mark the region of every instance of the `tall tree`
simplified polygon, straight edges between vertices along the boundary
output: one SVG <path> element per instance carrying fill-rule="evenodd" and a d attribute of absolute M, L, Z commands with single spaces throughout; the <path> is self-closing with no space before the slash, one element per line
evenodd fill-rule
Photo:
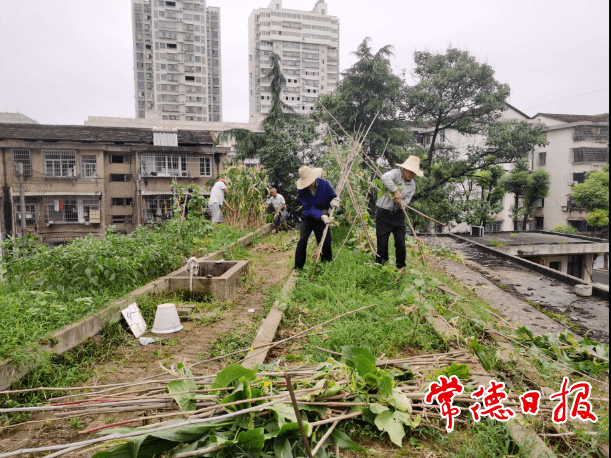
<path fill-rule="evenodd" d="M 506 101 L 510 94 L 510 87 L 495 80 L 495 71 L 490 65 L 478 62 L 468 51 L 463 51 L 456 48 L 450 48 L 443 54 L 416 51 L 414 55 L 415 67 L 414 71 L 417 81 L 414 86 L 406 87 L 403 108 L 409 119 L 418 122 L 423 122 L 433 127 L 432 140 L 427 156 L 427 165 L 432 166 L 435 159 L 438 137 L 441 130 L 450 128 L 467 135 L 482 134 L 491 124 L 496 123 L 506 105 Z"/>
<path fill-rule="evenodd" d="M 546 170 L 540 169 L 529 171 L 529 164 L 527 159 L 521 159 L 515 163 L 514 169 L 503 179 L 502 183 L 507 192 L 514 195 L 514 204 L 511 209 L 514 226 L 514 230 L 518 230 L 518 225 L 520 217 L 522 217 L 524 230 L 528 230 L 527 222 L 534 211 L 536 202 L 549 196 L 551 180 L 551 175 Z"/>
<path fill-rule="evenodd" d="M 392 163 L 397 161 L 405 149 L 413 144 L 413 134 L 401 113 L 402 96 L 405 90 L 404 73 L 394 74 L 390 60 L 394 48 L 389 45 L 378 50 L 375 54 L 369 44 L 372 38 L 366 37 L 353 54 L 358 59 L 354 65 L 342 73 L 343 78 L 333 95 L 326 95 L 321 98 L 321 103 L 333 116 L 347 133 L 352 133 L 367 129 L 376 118 L 367 138 L 365 146 L 367 154 L 375 160 L 386 150 L 385 156 Z M 343 135 L 342 129 L 338 128 L 332 117 L 327 115 L 323 110 L 319 109 L 317 115 L 331 126 L 339 135 Z"/>
<path fill-rule="evenodd" d="M 477 171 L 470 179 L 466 180 L 469 197 L 465 199 L 466 213 L 465 219 L 468 224 L 485 226 L 489 220 L 490 221 L 503 210 L 502 203 L 507 191 L 502 185 L 502 179 L 506 172 L 502 167 L 495 165 L 485 170 Z"/>

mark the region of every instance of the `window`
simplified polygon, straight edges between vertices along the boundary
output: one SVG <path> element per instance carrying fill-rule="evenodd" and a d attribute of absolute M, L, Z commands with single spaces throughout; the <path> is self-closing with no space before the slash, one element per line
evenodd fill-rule
<path fill-rule="evenodd" d="M 171 7 L 175 7 L 176 6 L 176 2 L 174 1 L 165 1 L 165 6 Z"/>
<path fill-rule="evenodd" d="M 118 164 L 129 163 L 131 162 L 131 156 L 119 155 L 111 155 L 110 158 L 110 163 Z"/>
<path fill-rule="evenodd" d="M 579 183 L 584 183 L 586 179 L 586 174 L 585 172 L 583 173 L 573 173 L 573 182 L 574 184 Z"/>
<path fill-rule="evenodd" d="M 97 160 L 96 156 L 90 155 L 85 155 L 81 157 L 81 173 L 82 177 L 87 178 L 97 178 Z"/>
<path fill-rule="evenodd" d="M 538 154 L 538 161 L 537 165 L 541 167 L 546 166 L 547 153 L 546 152 L 542 152 Z"/>
<path fill-rule="evenodd" d="M 35 204 L 26 204 L 25 207 L 26 216 L 25 214 L 26 221 L 26 225 L 33 225 L 36 223 L 35 212 Z M 15 204 L 15 213 L 16 223 L 20 225 L 21 223 L 21 217 L 22 217 L 20 204 Z"/>
<path fill-rule="evenodd" d="M 544 217 L 537 217 L 535 218 L 536 222 L 536 229 L 539 230 L 544 230 L 545 225 L 544 224 Z"/>
<path fill-rule="evenodd" d="M 110 181 L 113 182 L 131 182 L 132 180 L 132 175 L 130 174 L 111 174 L 110 177 Z"/>
<path fill-rule="evenodd" d="M 45 205 L 47 222 L 54 224 L 80 224 L 91 223 L 98 224 L 101 222 L 100 215 L 100 202 L 99 198 L 83 198 L 75 196 L 65 196 L 63 197 L 49 197 L 45 198 Z"/>
<path fill-rule="evenodd" d="M 158 153 L 145 153 L 141 155 L 140 167 L 141 175 L 145 177 L 174 177 L 178 176 L 185 177 L 189 177 L 188 168 L 188 162 L 190 155 L 186 154 Z"/>
<path fill-rule="evenodd" d="M 501 232 L 502 230 L 502 223 L 500 222 L 497 222 L 493 223 L 487 223 L 485 227 L 485 231 L 486 233 L 495 232 Z"/>
<path fill-rule="evenodd" d="M 558 271 L 562 271 L 562 262 L 560 261 L 552 261 L 551 263 L 550 261 L 548 267 L 551 269 Z"/>
<path fill-rule="evenodd" d="M 113 198 L 112 201 L 112 206 L 133 206 L 133 198 Z"/>
<path fill-rule="evenodd" d="M 204 157 L 200 158 L 200 176 L 205 177 L 211 177 L 212 175 L 212 158 L 208 157 Z"/>
<path fill-rule="evenodd" d="M 172 195 L 160 195 L 158 196 L 144 196 L 143 211 L 144 222 L 147 223 L 161 222 L 169 220 L 173 217 L 172 207 L 174 199 Z"/>
<path fill-rule="evenodd" d="M 609 126 L 583 125 L 581 126 L 577 126 L 573 128 L 573 139 L 576 141 L 588 140 L 601 141 L 605 142 L 609 140 Z"/>
<path fill-rule="evenodd" d="M 118 216 L 117 215 L 113 215 L 112 218 L 112 224 L 124 224 L 128 223 L 131 218 L 130 216 L 126 216 L 122 215 Z"/>
<path fill-rule="evenodd" d="M 16 149 L 12 150 L 14 166 L 15 166 L 15 175 L 17 176 L 19 172 L 19 164 L 23 164 L 23 176 L 31 176 L 31 158 L 29 149 Z"/>
<path fill-rule="evenodd" d="M 574 163 L 580 163 L 609 162 L 609 152 L 608 148 L 575 148 L 570 150 L 570 155 L 569 162 Z"/>
<path fill-rule="evenodd" d="M 584 255 L 574 255 L 568 257 L 568 264 L 567 271 L 568 275 L 571 275 L 580 279 L 584 278 L 583 277 L 584 259 Z"/>
<path fill-rule="evenodd" d="M 57 151 L 43 150 L 44 175 L 48 177 L 61 178 L 69 178 L 76 177 L 76 151 L 69 151 L 59 150 Z"/>

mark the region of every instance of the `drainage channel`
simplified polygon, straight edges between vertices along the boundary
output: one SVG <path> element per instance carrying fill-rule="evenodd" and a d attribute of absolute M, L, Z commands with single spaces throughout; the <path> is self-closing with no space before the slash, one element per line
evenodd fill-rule
<path fill-rule="evenodd" d="M 609 343 L 609 301 L 599 297 L 581 297 L 577 295 L 573 285 L 578 283 L 578 279 L 546 268 L 523 259 L 495 252 L 491 249 L 460 237 L 452 236 L 435 237 L 426 238 L 428 244 L 442 246 L 461 253 L 465 256 L 468 267 L 480 274 L 488 281 L 523 303 L 510 318 L 518 324 L 533 328 L 536 333 L 559 332 L 559 328 L 540 316 L 538 312 L 544 313 L 548 319 L 569 327 L 573 332 L 582 336 L 588 333 L 589 339 Z M 603 288 L 598 288 L 600 295 L 604 296 Z M 548 271 L 552 271 L 555 275 L 546 275 Z M 539 268 L 533 270 L 531 264 Z M 541 332 L 536 332 L 542 324 Z"/>

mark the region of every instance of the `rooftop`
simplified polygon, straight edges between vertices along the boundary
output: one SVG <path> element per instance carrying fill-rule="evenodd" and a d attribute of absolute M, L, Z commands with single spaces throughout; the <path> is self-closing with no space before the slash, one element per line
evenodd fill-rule
<path fill-rule="evenodd" d="M 533 117 L 535 118 L 540 117 L 545 117 L 559 121 L 568 123 L 581 122 L 609 122 L 609 113 L 602 114 L 596 115 L 584 115 L 562 114 L 539 113 Z"/>
<path fill-rule="evenodd" d="M 76 126 L 28 124 L 0 124 L 0 140 L 56 141 L 96 143 L 141 144 L 154 144 L 153 137 L 153 130 L 149 128 L 113 127 Z M 178 130 L 178 146 L 195 145 L 213 145 L 214 141 L 210 131 Z"/>
<path fill-rule="evenodd" d="M 595 243 L 592 239 L 584 238 L 577 238 L 565 236 L 561 234 L 554 234 L 534 232 L 522 232 L 508 233 L 505 232 L 501 233 L 491 233 L 487 234 L 483 237 L 475 237 L 467 236 L 465 237 L 487 246 L 491 246 L 499 244 L 503 246 L 547 245 L 562 244 L 574 244 Z"/>

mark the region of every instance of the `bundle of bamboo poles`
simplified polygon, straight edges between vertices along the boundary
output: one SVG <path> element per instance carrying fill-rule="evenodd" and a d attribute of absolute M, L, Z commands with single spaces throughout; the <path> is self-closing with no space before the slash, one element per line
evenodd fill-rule
<path fill-rule="evenodd" d="M 81 432 L 85 434 L 96 433 L 103 429 L 121 426 L 138 426 L 133 432 L 121 434 L 117 433 L 82 441 L 0 454 L 0 458 L 29 453 L 54 452 L 53 456 L 119 439 L 125 439 L 145 434 L 140 428 L 152 422 L 157 422 L 154 427 L 147 426 L 146 433 L 158 432 L 179 427 L 177 418 L 190 425 L 228 418 L 254 411 L 258 417 L 272 415 L 271 407 L 279 403 L 293 405 L 298 412 L 300 406 L 322 406 L 327 408 L 324 418 L 308 424 L 312 427 L 331 424 L 334 428 L 342 421 L 360 417 L 362 413 L 353 408 L 379 404 L 390 407 L 383 395 L 369 395 L 369 402 L 362 402 L 362 393 L 355 389 L 351 374 L 343 364 L 335 364 L 325 376 L 329 380 L 333 380 L 341 389 L 333 396 L 311 398 L 307 395 L 321 388 L 312 387 L 320 373 L 316 366 L 310 366 L 272 371 L 260 371 L 255 382 L 265 380 L 269 385 L 268 393 L 264 396 L 222 404 L 220 400 L 235 388 L 211 388 L 218 374 L 177 379 L 149 380 L 111 385 L 75 387 L 71 388 L 41 387 L 40 391 L 64 391 L 68 394 L 49 399 L 44 405 L 34 407 L 0 408 L 2 414 L 30 412 L 46 413 L 45 419 L 33 421 L 46 422 L 84 416 L 103 415 L 108 417 L 122 414 L 123 420 L 116 423 Z M 378 359 L 375 364 L 379 368 L 394 368 L 400 371 L 410 370 L 415 377 L 411 380 L 397 383 L 396 388 L 411 404 L 411 415 L 419 415 L 424 423 L 436 429 L 445 425 L 439 406 L 424 403 L 429 384 L 439 370 L 454 363 L 476 366 L 476 361 L 467 349 L 452 352 L 395 359 Z M 168 383 L 177 380 L 193 380 L 197 386 L 197 390 L 169 394 L 164 391 Z M 180 411 L 173 397 L 182 394 L 197 395 L 196 411 Z M 466 406 L 482 401 L 471 399 L 467 393 L 456 397 L 455 402 L 463 405 L 463 417 L 468 413 Z M 509 393 L 504 405 L 516 409 L 520 404 L 519 395 Z M 543 399 L 540 412 L 544 414 L 551 414 L 553 407 L 550 401 Z M 233 406 L 242 407 L 247 404 L 253 407 L 235 412 L 227 408 Z M 2 392 L 10 397 L 28 390 Z M 294 402 L 289 395 L 288 388 L 295 386 Z M 335 357 L 339 353 L 319 348 Z M 147 411 L 147 417 L 134 416 L 142 413 Z M 458 418 L 457 423 L 464 423 L 466 418 Z M 607 398 L 591 400 L 608 402 Z M 471 380 L 462 380 L 467 385 Z M 320 438 L 317 445 L 322 446 Z"/>

